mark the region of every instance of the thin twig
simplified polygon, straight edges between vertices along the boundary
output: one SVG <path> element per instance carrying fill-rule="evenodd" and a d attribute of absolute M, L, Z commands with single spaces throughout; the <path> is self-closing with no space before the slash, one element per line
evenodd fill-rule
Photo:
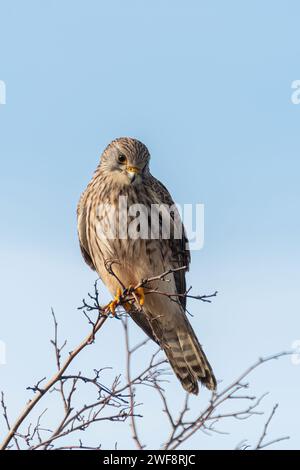
<path fill-rule="evenodd" d="M 1 451 L 2 450 L 6 449 L 9 443 L 17 431 L 19 427 L 24 420 L 35 406 L 41 399 L 59 380 L 71 363 L 80 352 L 87 346 L 91 343 L 91 339 L 100 329 L 106 321 L 107 317 L 99 314 L 98 320 L 92 332 L 71 352 L 70 352 L 68 357 L 57 373 L 55 373 L 42 389 L 39 389 L 36 393 L 35 397 L 31 399 L 19 416 L 7 435 L 4 439 L 0 447 Z"/>
<path fill-rule="evenodd" d="M 135 443 L 138 449 L 142 450 L 144 446 L 141 443 L 138 435 L 137 430 L 134 413 L 135 404 L 134 399 L 134 391 L 132 382 L 131 377 L 131 357 L 132 353 L 130 349 L 129 341 L 128 324 L 128 320 L 127 316 L 123 322 L 125 337 L 126 348 L 127 354 L 126 362 L 127 380 L 130 396 L 130 402 L 131 422 L 132 436 Z"/>

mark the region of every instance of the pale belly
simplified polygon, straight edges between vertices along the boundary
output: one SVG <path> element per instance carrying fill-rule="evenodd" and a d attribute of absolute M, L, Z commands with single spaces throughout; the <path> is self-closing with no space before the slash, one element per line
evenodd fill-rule
<path fill-rule="evenodd" d="M 118 213 L 109 219 L 107 211 L 103 210 L 98 216 L 98 225 L 94 229 L 94 240 L 95 254 L 94 259 L 96 268 L 99 275 L 114 296 L 121 284 L 126 288 L 130 286 L 135 286 L 143 280 L 161 274 L 170 268 L 166 251 L 166 241 L 158 240 L 144 239 L 140 237 L 134 239 L 130 237 L 123 231 L 121 237 L 115 227 L 119 227 L 118 222 Z M 108 271 L 107 267 L 111 268 L 114 275 Z M 157 286 L 158 282 L 152 285 Z"/>

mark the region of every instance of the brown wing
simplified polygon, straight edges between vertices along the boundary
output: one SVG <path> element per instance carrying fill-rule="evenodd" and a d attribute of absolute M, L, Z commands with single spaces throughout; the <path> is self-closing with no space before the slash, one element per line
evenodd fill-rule
<path fill-rule="evenodd" d="M 189 269 L 191 259 L 185 230 L 183 225 L 180 220 L 182 231 L 181 229 L 182 238 L 178 239 L 172 238 L 170 241 L 172 253 L 172 258 L 171 263 L 173 268 L 183 267 L 186 266 L 186 270 L 181 270 L 175 273 L 174 274 L 177 293 L 182 294 L 186 293 L 186 279 L 185 274 Z M 169 206 L 173 206 L 174 202 L 170 194 L 167 189 L 160 181 L 153 177 L 151 177 L 151 185 L 153 190 L 154 190 L 162 204 L 166 204 Z M 186 309 L 186 297 L 178 297 L 184 309 Z M 177 223 L 179 219 L 178 216 Z"/>
<path fill-rule="evenodd" d="M 159 344 L 158 340 L 154 334 L 152 325 L 144 311 L 138 310 L 133 306 L 130 312 L 129 313 L 131 317 L 134 321 L 144 332 L 148 337 L 158 344 Z"/>
<path fill-rule="evenodd" d="M 86 207 L 83 200 L 83 197 L 81 197 L 77 209 L 77 225 L 80 248 L 85 262 L 89 265 L 91 269 L 96 270 L 92 258 L 90 254 L 89 249 L 87 238 L 86 215 Z"/>

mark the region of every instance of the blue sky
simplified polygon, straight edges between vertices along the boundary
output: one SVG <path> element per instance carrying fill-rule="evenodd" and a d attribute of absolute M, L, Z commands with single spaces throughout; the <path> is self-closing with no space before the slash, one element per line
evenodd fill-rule
<path fill-rule="evenodd" d="M 2 221 L 0 253 L 1 323 L 0 337 L 7 347 L 7 364 L 0 366 L 1 388 L 5 390 L 13 419 L 30 395 L 24 388 L 52 371 L 49 339 L 52 335 L 50 309 L 54 307 L 64 335 L 74 346 L 85 334 L 86 326 L 76 308 L 93 284 L 95 276 L 82 261 L 77 242 L 75 211 L 78 199 L 96 166 L 103 148 L 115 137 L 126 135 L 137 137 L 150 148 L 152 173 L 166 184 L 178 203 L 203 203 L 205 207 L 205 244 L 202 250 L 194 253 L 188 281 L 198 293 L 220 292 L 212 305 L 191 303 L 190 309 L 194 314 L 193 324 L 220 380 L 229 381 L 260 356 L 288 349 L 300 336 L 299 303 L 300 239 L 299 204 L 299 138 L 300 106 L 291 103 L 292 82 L 300 78 L 299 2 L 264 1 L 260 2 L 175 0 L 75 1 L 0 0 L 0 79 L 6 82 L 6 105 L 0 105 L 1 209 Z M 280 405 L 272 426 L 271 437 L 290 434 L 291 440 L 277 444 L 276 448 L 299 448 L 299 368 L 287 358 L 265 366 L 253 376 L 253 390 L 270 393 L 263 407 L 268 413 L 277 401 Z M 124 358 L 120 326 L 112 319 L 107 324 L 96 344 L 78 360 L 78 367 L 84 369 L 113 365 L 118 370 Z M 263 425 L 263 418 L 257 417 L 241 425 L 227 422 L 225 428 L 231 435 L 208 437 L 202 434 L 189 445 L 201 448 L 231 448 L 245 437 L 255 441 Z M 144 405 L 143 439 L 153 448 L 157 447 L 164 426 L 159 403 L 149 395 Z M 112 429 L 122 448 L 133 447 L 128 428 Z M 168 390 L 170 401 L 176 403 L 184 397 L 175 379 Z M 192 403 L 196 408 L 205 404 L 208 395 L 204 392 Z M 132 338 L 141 338 L 140 333 L 133 327 Z M 104 447 L 112 440 L 105 434 Z M 155 421 L 150 412 L 156 407 Z M 102 299 L 109 300 L 105 290 Z"/>

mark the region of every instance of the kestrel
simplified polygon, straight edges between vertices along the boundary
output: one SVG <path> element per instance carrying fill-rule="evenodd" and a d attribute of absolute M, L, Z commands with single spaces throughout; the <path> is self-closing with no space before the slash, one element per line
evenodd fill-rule
<path fill-rule="evenodd" d="M 80 199 L 77 210 L 78 222 L 78 232 L 81 250 L 86 263 L 96 271 L 115 299 L 109 306 L 112 312 L 123 289 L 136 286 L 143 280 L 155 277 L 169 271 L 165 279 L 155 279 L 133 293 L 135 300 L 124 306 L 134 320 L 152 340 L 159 344 L 164 351 L 170 364 L 185 390 L 194 394 L 199 394 L 198 380 L 210 390 L 216 389 L 216 381 L 213 372 L 186 314 L 186 284 L 185 275 L 190 263 L 190 254 L 184 229 L 179 215 L 174 211 L 169 218 L 171 227 L 169 237 L 162 233 L 164 228 L 163 211 L 157 218 L 160 206 L 164 209 L 174 207 L 174 203 L 166 187 L 151 175 L 149 167 L 150 155 L 146 146 L 136 139 L 126 137 L 113 140 L 103 152 L 101 159 L 92 179 Z M 132 225 L 134 218 L 129 208 L 121 216 L 120 199 L 126 200 L 128 208 L 138 207 L 139 223 L 135 223 L 132 236 Z M 113 272 L 106 267 L 109 262 L 113 263 Z M 136 236 L 136 232 L 143 231 L 143 236 Z M 147 227 L 141 227 L 142 222 Z"/>

